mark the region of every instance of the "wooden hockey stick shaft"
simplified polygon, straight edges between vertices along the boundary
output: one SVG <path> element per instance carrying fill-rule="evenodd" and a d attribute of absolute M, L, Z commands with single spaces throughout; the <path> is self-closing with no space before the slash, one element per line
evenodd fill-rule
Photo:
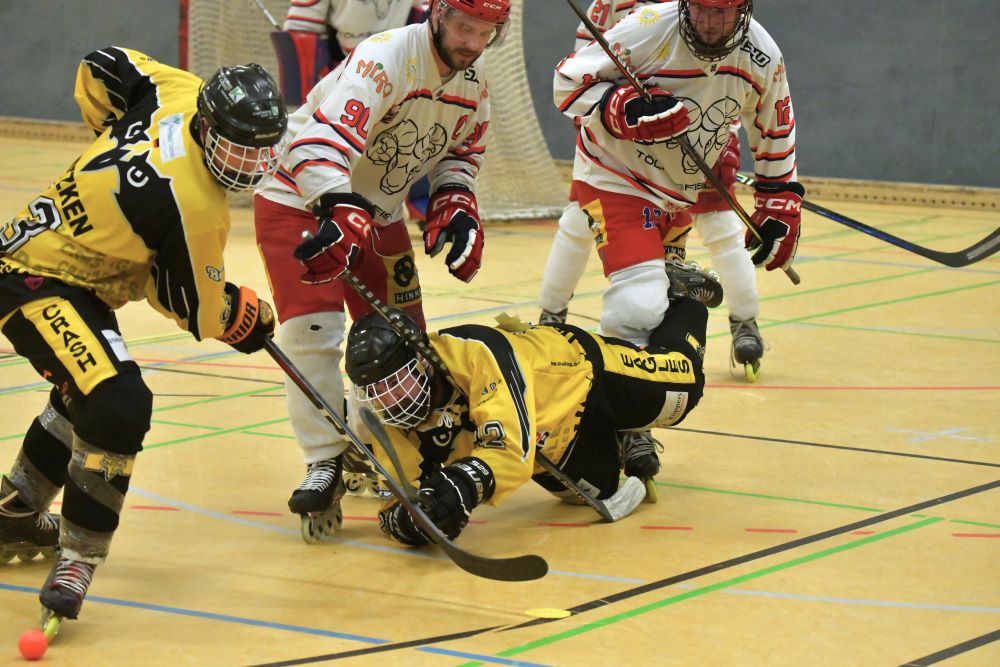
<path fill-rule="evenodd" d="M 377 312 L 390 324 L 393 328 L 415 351 L 428 360 L 437 371 L 441 373 L 454 388 L 461 390 L 444 363 L 431 346 L 409 329 L 399 326 L 391 317 L 387 306 L 366 286 L 347 269 L 340 277 L 353 289 Z M 599 514 L 605 521 L 613 522 L 622 517 L 610 512 L 604 502 L 589 496 L 558 467 L 536 448 L 535 459 L 543 468 L 575 496 L 582 500 Z"/>
<path fill-rule="evenodd" d="M 526 581 L 541 578 L 548 572 L 548 566 L 545 560 L 535 554 L 509 558 L 490 558 L 474 554 L 455 546 L 390 474 L 347 424 L 271 339 L 266 339 L 264 348 L 278 365 L 331 424 L 348 437 L 350 442 L 372 465 L 378 474 L 384 478 L 392 493 L 406 509 L 420 529 L 450 557 L 459 567 L 476 576 L 501 581 Z"/>
<path fill-rule="evenodd" d="M 732 195 L 705 160 L 691 144 L 683 133 L 671 139 L 677 141 L 684 154 L 695 163 L 706 179 L 726 202 L 756 239 L 761 240 L 761 233 L 745 210 Z M 626 79 L 642 96 L 645 102 L 652 103 L 652 97 L 635 74 L 614 50 L 586 14 L 574 4 L 573 0 L 567 0 L 567 2 L 595 40 L 601 47 Z M 782 268 L 793 284 L 798 285 L 802 280 L 792 266 Z"/>
<path fill-rule="evenodd" d="M 1000 228 L 995 230 L 985 238 L 962 250 L 951 252 L 936 251 L 905 240 L 842 214 L 803 199 L 802 205 L 805 209 L 856 230 L 913 253 L 953 268 L 963 267 L 989 257 L 1000 250 Z M 756 183 L 753 178 L 737 173 L 737 180 L 744 185 L 752 186 Z"/>

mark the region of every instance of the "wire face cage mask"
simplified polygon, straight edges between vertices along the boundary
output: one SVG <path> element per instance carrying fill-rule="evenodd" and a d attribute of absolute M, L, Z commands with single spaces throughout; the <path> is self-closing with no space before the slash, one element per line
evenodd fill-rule
<path fill-rule="evenodd" d="M 430 412 L 430 379 L 423 361 L 414 357 L 392 374 L 376 382 L 351 388 L 355 398 L 374 412 L 383 423 L 402 428 L 413 428 L 425 420 Z"/>
<path fill-rule="evenodd" d="M 224 137 L 213 127 L 208 127 L 205 138 L 204 149 L 207 166 L 216 179 L 229 191 L 238 192 L 251 189 L 276 170 L 278 165 L 278 152 L 276 146 L 253 147 L 235 143 Z"/>
<path fill-rule="evenodd" d="M 680 14 L 680 32 L 692 53 L 699 59 L 710 62 L 722 60 L 742 44 L 749 30 L 753 8 L 753 0 L 679 0 L 678 7 Z M 702 31 L 719 32 L 719 40 L 712 43 L 706 43 L 699 31 L 699 26 Z M 696 16 L 692 16 L 692 8 Z"/>

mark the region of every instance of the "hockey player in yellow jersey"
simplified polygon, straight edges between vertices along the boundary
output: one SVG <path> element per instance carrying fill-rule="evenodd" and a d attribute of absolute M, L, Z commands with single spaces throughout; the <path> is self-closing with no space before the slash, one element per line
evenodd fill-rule
<path fill-rule="evenodd" d="M 107 47 L 85 56 L 77 72 L 75 95 L 86 124 L 98 135 L 66 172 L 0 229 L 0 330 L 52 387 L 47 405 L 32 423 L 9 473 L 0 480 L 0 562 L 60 551 L 40 594 L 43 606 L 58 617 L 77 618 L 96 566 L 106 559 L 136 458 L 151 422 L 152 397 L 122 337 L 114 311 L 128 302 L 144 300 L 197 339 L 216 338 L 247 354 L 260 349 L 275 327 L 271 307 L 250 290 L 227 281 L 223 257 L 230 224 L 226 192 L 250 189 L 276 166 L 276 148 L 288 121 L 276 84 L 259 64 L 220 69 L 207 82 L 130 49 Z M 65 485 L 61 519 L 47 513 L 50 503 Z"/>
<path fill-rule="evenodd" d="M 357 319 L 347 338 L 346 367 L 356 397 L 382 420 L 408 480 L 416 485 L 431 519 L 452 539 L 467 525 L 471 511 L 481 503 L 496 505 L 531 478 L 558 497 L 571 501 L 570 491 L 534 461 L 536 451 L 543 453 L 584 491 L 604 500 L 616 492 L 622 468 L 627 476 L 646 477 L 648 464 L 659 465 L 655 451 L 619 451 L 619 439 L 626 432 L 678 424 L 699 402 L 705 385 L 702 370 L 708 311 L 699 300 L 675 294 L 665 320 L 652 332 L 649 346 L 641 348 L 625 340 L 602 337 L 565 324 L 528 327 L 515 332 L 478 325 L 457 326 L 427 335 L 426 341 L 446 365 L 451 381 L 406 345 L 397 330 L 376 313 Z M 416 547 L 429 541 L 401 504 L 390 500 L 379 513 L 381 529 L 393 539 Z M 418 325 L 403 311 L 392 309 L 395 321 L 420 335 Z M 394 471 L 382 446 L 375 444 L 375 453 Z"/>

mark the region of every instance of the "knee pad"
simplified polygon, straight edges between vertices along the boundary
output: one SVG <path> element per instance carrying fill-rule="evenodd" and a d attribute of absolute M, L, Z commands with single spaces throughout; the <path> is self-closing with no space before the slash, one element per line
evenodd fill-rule
<path fill-rule="evenodd" d="M 651 260 L 613 273 L 609 276 L 610 284 L 605 292 L 600 328 L 601 335 L 621 338 L 637 345 L 647 345 L 650 333 L 662 321 L 667 305 L 669 282 L 662 260 Z"/>
<path fill-rule="evenodd" d="M 292 362 L 331 406 L 342 413 L 344 397 L 344 385 L 341 372 L 342 348 L 346 319 L 343 312 L 332 311 L 301 316 L 289 319 L 277 330 L 282 349 Z M 291 424 L 307 464 L 339 455 L 346 447 L 345 439 L 290 379 L 286 378 L 287 405 Z"/>
<path fill-rule="evenodd" d="M 145 434 L 149 430 L 152 411 L 152 394 L 143 381 L 137 368 L 135 371 L 122 373 L 100 383 L 91 392 L 74 410 L 73 421 L 75 435 L 93 447 L 118 454 L 133 455 L 140 451 Z"/>
<path fill-rule="evenodd" d="M 586 243 L 588 246 L 593 243 L 588 216 L 580 207 L 578 202 L 572 200 L 566 206 L 558 221 L 559 228 L 558 233 L 561 233 L 578 243 Z"/>
<path fill-rule="evenodd" d="M 672 301 L 661 322 L 654 328 L 649 337 L 649 344 L 670 351 L 679 351 L 686 356 L 698 361 L 702 361 L 706 342 L 708 311 L 704 305 L 692 298 L 686 297 Z"/>

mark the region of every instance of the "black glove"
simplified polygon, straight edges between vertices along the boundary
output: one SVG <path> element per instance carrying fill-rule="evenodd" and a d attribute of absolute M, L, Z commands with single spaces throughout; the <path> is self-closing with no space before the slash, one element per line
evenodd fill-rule
<path fill-rule="evenodd" d="M 238 287 L 231 283 L 225 283 L 225 298 L 228 303 L 228 313 L 225 330 L 219 339 L 246 355 L 262 349 L 265 339 L 272 338 L 275 327 L 275 321 L 272 308 L 268 302 L 259 299 L 252 289 L 245 287 Z"/>
<path fill-rule="evenodd" d="M 495 480 L 492 471 L 484 461 L 473 456 L 458 460 L 422 481 L 417 500 L 431 519 L 449 539 L 455 539 L 467 524 L 472 510 L 481 503 L 491 497 L 495 490 Z M 402 505 L 396 504 L 379 514 L 381 529 L 392 538 L 405 544 L 416 546 L 428 543 L 429 538 L 413 521 Z"/>

